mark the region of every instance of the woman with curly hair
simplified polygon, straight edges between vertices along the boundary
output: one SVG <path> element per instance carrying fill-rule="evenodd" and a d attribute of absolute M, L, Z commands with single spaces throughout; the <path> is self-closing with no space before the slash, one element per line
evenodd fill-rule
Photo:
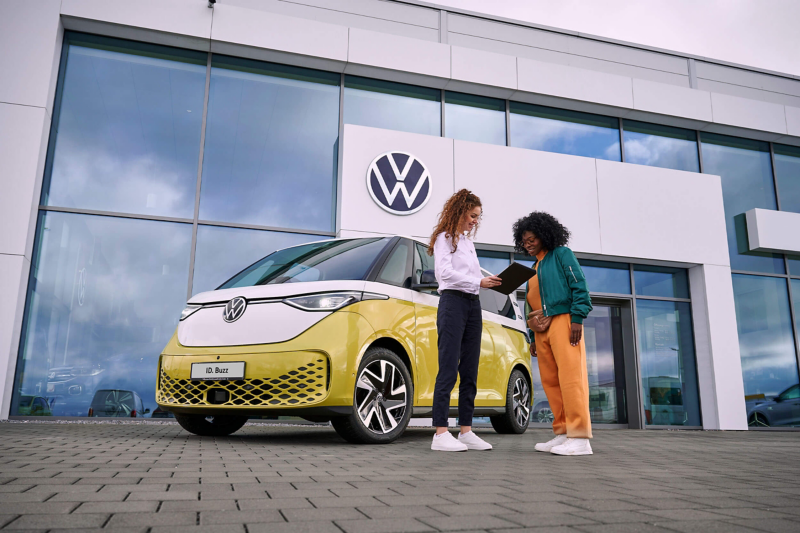
<path fill-rule="evenodd" d="M 474 409 L 482 330 L 481 307 L 478 294 L 481 288 L 491 288 L 501 284 L 501 280 L 495 276 L 483 277 L 471 237 L 475 236 L 482 214 L 481 200 L 469 190 L 461 189 L 446 201 L 430 240 L 428 253 L 435 256 L 435 271 L 440 297 L 437 314 L 438 350 L 439 367 L 435 384 L 433 403 L 433 425 L 437 428 L 430 449 L 437 451 L 491 450 L 492 446 L 478 437 L 471 428 Z M 460 378 L 458 405 L 460 432 L 457 440 L 447 429 L 451 394 L 458 375 Z"/>
<path fill-rule="evenodd" d="M 592 437 L 589 407 L 589 395 L 586 356 L 582 325 L 592 308 L 585 276 L 572 250 L 566 246 L 571 233 L 550 214 L 536 211 L 518 220 L 513 226 L 513 235 L 516 251 L 537 258 L 537 273 L 528 283 L 526 301 L 526 315 L 534 340 L 531 344 L 531 355 L 537 357 L 541 381 L 554 417 L 553 426 L 555 438 L 545 443 L 536 443 L 535 450 L 561 455 L 589 455 L 593 453 L 589 441 Z"/>

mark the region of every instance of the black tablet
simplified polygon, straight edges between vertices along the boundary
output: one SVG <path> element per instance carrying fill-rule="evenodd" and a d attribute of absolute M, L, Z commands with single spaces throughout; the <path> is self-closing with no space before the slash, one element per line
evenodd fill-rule
<path fill-rule="evenodd" d="M 496 275 L 502 280 L 502 284 L 491 289 L 505 295 L 509 295 L 530 279 L 536 274 L 536 270 L 519 263 L 514 262 L 501 273 Z"/>

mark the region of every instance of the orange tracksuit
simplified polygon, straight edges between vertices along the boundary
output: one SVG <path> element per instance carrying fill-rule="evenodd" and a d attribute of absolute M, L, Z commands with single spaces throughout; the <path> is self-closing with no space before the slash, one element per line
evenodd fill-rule
<path fill-rule="evenodd" d="M 571 326 L 571 318 L 568 313 L 552 316 L 551 324 L 545 333 L 535 333 L 535 344 L 541 381 L 554 417 L 553 430 L 556 435 L 565 434 L 570 438 L 592 438 L 591 424 L 589 408 L 589 393 L 585 345 L 583 334 L 577 347 L 570 344 Z M 532 310 L 542 309 L 539 287 L 539 279 L 538 275 L 530 279 L 527 300 Z M 544 257 L 545 253 L 540 253 L 539 260 Z"/>

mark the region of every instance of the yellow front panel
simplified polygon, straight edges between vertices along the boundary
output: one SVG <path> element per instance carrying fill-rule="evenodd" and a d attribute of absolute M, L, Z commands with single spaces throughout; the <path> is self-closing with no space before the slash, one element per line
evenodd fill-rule
<path fill-rule="evenodd" d="M 162 358 L 156 395 L 159 404 L 178 406 L 195 406 L 288 407 L 298 407 L 320 403 L 327 395 L 329 364 L 327 356 L 316 352 L 271 353 L 268 358 L 254 354 L 220 357 L 218 361 L 245 361 L 245 380 L 190 380 L 192 363 L 208 363 L 208 357 L 186 356 L 166 356 Z M 213 404 L 207 401 L 207 391 L 212 388 L 228 390 L 229 396 L 228 401 L 222 404 Z"/>

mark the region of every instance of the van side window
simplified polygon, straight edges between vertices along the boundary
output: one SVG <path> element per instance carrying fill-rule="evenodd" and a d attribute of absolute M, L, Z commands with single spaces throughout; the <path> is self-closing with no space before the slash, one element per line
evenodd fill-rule
<path fill-rule="evenodd" d="M 377 281 L 401 287 L 410 288 L 411 284 L 407 274 L 407 270 L 409 255 L 411 251 L 409 243 L 403 240 L 397 244 L 386 262 L 377 278 Z"/>

